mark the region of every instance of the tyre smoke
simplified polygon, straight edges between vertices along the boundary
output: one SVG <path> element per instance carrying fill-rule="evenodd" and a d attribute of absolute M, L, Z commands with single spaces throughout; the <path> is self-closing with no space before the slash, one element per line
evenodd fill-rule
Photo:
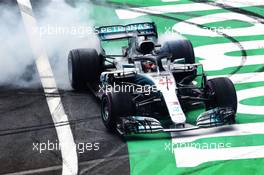
<path fill-rule="evenodd" d="M 68 74 L 67 56 L 69 51 L 76 48 L 95 48 L 99 51 L 99 41 L 93 30 L 94 22 L 89 18 L 93 9 L 89 3 L 81 1 L 72 5 L 68 5 L 71 3 L 66 3 L 62 0 L 55 0 L 45 3 L 33 3 L 33 10 L 38 24 L 38 28 L 34 29 L 39 35 L 48 54 L 53 71 L 57 84 L 60 89 L 70 89 Z M 0 47 L 0 86 L 28 87 L 29 88 L 40 86 L 38 75 L 34 63 L 34 59 L 27 39 L 27 35 L 25 31 L 23 22 L 20 15 L 18 7 L 2 5 L 0 7 L 0 37 L 2 44 Z"/>
<path fill-rule="evenodd" d="M 38 81 L 37 77 L 33 74 L 34 70 L 34 65 L 33 67 L 34 60 L 33 60 L 29 44 L 27 40 L 25 33 L 24 27 L 19 16 L 19 9 L 14 7 L 9 4 L 3 5 L 3 3 L 0 7 L 0 39 L 1 43 L 0 48 L 0 86 L 11 86 L 9 85 L 17 86 L 33 86 L 34 83 Z"/>

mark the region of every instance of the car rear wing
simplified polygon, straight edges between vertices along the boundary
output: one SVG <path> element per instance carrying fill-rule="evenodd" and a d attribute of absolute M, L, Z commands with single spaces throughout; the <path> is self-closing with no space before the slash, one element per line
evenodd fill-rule
<path fill-rule="evenodd" d="M 101 40 L 103 41 L 108 40 L 113 40 L 118 39 L 127 38 L 131 37 L 135 35 L 142 36 L 148 36 L 150 35 L 157 36 L 157 32 L 155 23 L 151 22 L 145 22 L 143 23 L 136 23 L 125 25 L 120 25 L 104 26 L 97 28 L 95 28 L 96 32 Z"/>

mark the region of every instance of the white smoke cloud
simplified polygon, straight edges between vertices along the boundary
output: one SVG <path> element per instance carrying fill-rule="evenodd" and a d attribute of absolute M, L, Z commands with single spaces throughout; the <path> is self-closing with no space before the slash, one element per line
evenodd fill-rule
<path fill-rule="evenodd" d="M 24 28 L 23 24 L 20 20 L 18 15 L 19 13 L 18 9 L 7 5 L 0 5 L 0 39 L 1 43 L 0 48 L 0 86 L 7 85 L 16 85 L 23 86 L 32 85 L 33 82 L 37 81 L 37 79 L 34 75 L 27 78 L 23 76 L 26 72 L 30 65 L 34 62 L 32 57 L 30 48 L 26 37 Z"/>
<path fill-rule="evenodd" d="M 92 9 L 90 4 L 86 2 L 80 2 L 73 7 L 65 3 L 61 0 L 53 1 L 42 11 L 41 17 L 37 19 L 39 24 L 39 31 L 45 47 L 48 53 L 55 77 L 59 88 L 66 89 L 70 88 L 68 77 L 67 64 L 67 59 L 68 53 L 71 49 L 80 48 L 95 48 L 99 51 L 99 41 L 93 30 L 94 23 L 89 17 L 93 9 Z"/>
<path fill-rule="evenodd" d="M 92 20 L 89 17 L 92 11 L 91 5 L 86 2 L 80 2 L 73 7 L 69 5 L 62 0 L 54 0 L 41 7 L 35 8 L 39 11 L 34 10 L 39 28 L 37 30 L 40 34 L 44 46 L 48 54 L 53 71 L 59 88 L 64 89 L 69 89 L 70 87 L 68 78 L 67 63 L 67 57 L 69 50 L 77 48 L 95 48 L 99 50 L 99 41 L 95 34 L 92 31 L 94 24 Z M 4 6 L 0 6 L 0 39 L 3 43 L 0 47 L 0 86 L 7 85 L 12 85 L 22 87 L 31 87 L 39 85 L 39 82 L 37 72 L 32 69 L 34 61 L 31 50 L 29 46 L 26 33 L 17 8 Z"/>

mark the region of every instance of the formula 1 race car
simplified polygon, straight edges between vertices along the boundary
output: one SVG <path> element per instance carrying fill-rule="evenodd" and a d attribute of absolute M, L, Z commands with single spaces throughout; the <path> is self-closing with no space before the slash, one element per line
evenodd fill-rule
<path fill-rule="evenodd" d="M 219 126 L 234 123 L 237 109 L 237 98 L 234 86 L 230 79 L 224 77 L 211 79 L 208 80 L 201 64 L 195 63 L 195 59 L 193 47 L 190 41 L 186 39 L 179 39 L 167 41 L 162 45 L 158 44 L 158 34 L 154 23 L 147 22 L 125 25 L 106 26 L 95 29 L 101 41 L 110 41 L 120 39 L 128 39 L 128 46 L 122 48 L 122 54 L 118 55 L 107 55 L 102 48 L 99 54 L 95 49 L 76 49 L 70 51 L 68 59 L 68 66 L 70 81 L 73 89 L 78 90 L 89 88 L 101 101 L 101 112 L 102 120 L 107 129 L 111 131 L 117 131 L 123 135 L 143 133 L 168 132 L 173 132 L 191 130 L 195 129 Z M 190 125 L 186 126 L 186 111 L 196 106 L 200 106 L 204 107 L 206 111 L 202 113 L 197 117 L 196 126 Z"/>

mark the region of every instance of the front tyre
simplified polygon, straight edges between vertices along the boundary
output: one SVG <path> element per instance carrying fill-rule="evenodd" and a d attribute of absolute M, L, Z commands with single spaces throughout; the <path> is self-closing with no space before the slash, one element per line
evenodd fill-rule
<path fill-rule="evenodd" d="M 216 78 L 208 80 L 206 84 L 206 95 L 209 100 L 205 103 L 206 109 L 207 110 L 218 107 L 227 107 L 232 108 L 235 112 L 236 114 L 237 108 L 237 96 L 236 91 L 234 85 L 230 79 L 225 77 L 219 77 L 221 78 Z"/>
<path fill-rule="evenodd" d="M 132 95 L 129 93 L 119 92 L 115 92 L 117 93 L 107 93 L 102 96 L 101 105 L 101 114 L 102 120 L 106 128 L 111 132 L 115 132 L 117 127 L 117 122 L 119 122 L 121 117 L 125 117 L 133 115 L 135 110 L 135 106 L 133 102 Z"/>

